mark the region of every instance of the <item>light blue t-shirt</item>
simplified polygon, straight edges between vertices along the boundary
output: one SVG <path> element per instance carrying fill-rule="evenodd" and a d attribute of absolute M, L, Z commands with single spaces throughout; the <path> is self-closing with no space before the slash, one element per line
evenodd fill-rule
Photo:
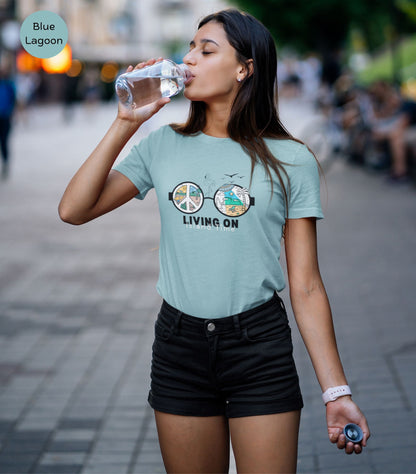
<path fill-rule="evenodd" d="M 206 319 L 224 317 L 253 308 L 269 300 L 275 291 L 281 291 L 285 286 L 284 276 L 279 260 L 281 248 L 282 228 L 285 221 L 285 209 L 282 188 L 275 176 L 272 197 L 270 180 L 262 165 L 256 165 L 250 187 L 251 160 L 238 143 L 228 138 L 217 138 L 200 133 L 194 136 L 184 136 L 175 132 L 167 125 L 152 133 L 131 149 L 129 155 L 114 168 L 129 178 L 139 191 L 138 198 L 142 200 L 151 188 L 155 188 L 159 204 L 161 227 L 159 258 L 160 270 L 157 291 L 169 304 L 187 314 Z M 285 167 L 290 179 L 290 198 L 288 217 L 293 219 L 307 217 L 322 218 L 319 175 L 316 160 L 304 145 L 292 140 L 266 139 L 269 149 L 280 161 L 291 164 Z"/>

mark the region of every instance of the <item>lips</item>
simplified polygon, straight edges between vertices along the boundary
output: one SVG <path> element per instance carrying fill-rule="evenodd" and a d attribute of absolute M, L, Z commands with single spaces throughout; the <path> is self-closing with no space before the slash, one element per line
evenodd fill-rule
<path fill-rule="evenodd" d="M 185 87 L 189 85 L 193 80 L 195 77 L 191 72 L 187 77 L 184 83 Z"/>
<path fill-rule="evenodd" d="M 183 68 L 184 76 L 184 83 L 185 87 L 191 83 L 195 77 L 188 66 L 187 66 Z"/>

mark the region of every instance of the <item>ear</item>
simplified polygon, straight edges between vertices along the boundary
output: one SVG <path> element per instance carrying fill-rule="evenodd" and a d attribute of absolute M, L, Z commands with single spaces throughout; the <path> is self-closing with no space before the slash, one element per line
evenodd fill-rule
<path fill-rule="evenodd" d="M 241 63 L 240 68 L 238 72 L 238 75 L 237 80 L 240 82 L 253 74 L 254 70 L 254 63 L 253 59 L 250 59 L 245 62 L 247 63 Z"/>
<path fill-rule="evenodd" d="M 253 59 L 249 59 L 246 64 L 246 66 L 248 70 L 246 77 L 250 77 L 254 72 L 254 63 Z"/>

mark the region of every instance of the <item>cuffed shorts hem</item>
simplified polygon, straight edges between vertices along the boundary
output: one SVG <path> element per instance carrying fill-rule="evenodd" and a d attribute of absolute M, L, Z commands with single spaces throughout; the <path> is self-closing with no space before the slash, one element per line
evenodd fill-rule
<path fill-rule="evenodd" d="M 155 410 L 166 413 L 185 416 L 197 416 L 204 417 L 225 415 L 225 411 L 219 407 L 217 403 L 210 404 L 205 401 L 204 402 L 200 402 L 192 400 L 187 400 L 186 404 L 181 402 L 181 406 L 174 406 L 178 404 L 176 400 L 174 401 L 169 400 L 155 396 L 149 391 L 148 401 L 151 407 Z"/>
<path fill-rule="evenodd" d="M 186 407 L 175 407 L 173 403 L 169 400 L 160 399 L 149 392 L 148 401 L 152 408 L 157 411 L 170 414 L 184 416 L 206 417 L 213 416 L 224 416 L 227 418 L 235 418 L 251 416 L 269 415 L 301 410 L 304 407 L 302 397 L 294 398 L 283 400 L 270 401 L 259 404 L 260 403 L 247 404 L 247 402 L 229 402 L 224 409 L 215 404 L 211 406 L 204 402 L 187 401 Z"/>

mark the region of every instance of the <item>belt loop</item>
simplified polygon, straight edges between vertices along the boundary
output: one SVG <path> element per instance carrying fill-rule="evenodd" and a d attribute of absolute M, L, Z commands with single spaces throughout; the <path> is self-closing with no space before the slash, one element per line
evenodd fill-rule
<path fill-rule="evenodd" d="M 175 315 L 175 320 L 173 324 L 172 329 L 174 334 L 177 335 L 179 327 L 180 327 L 181 318 L 183 313 L 180 311 L 178 309 Z"/>
<path fill-rule="evenodd" d="M 240 322 L 239 317 L 238 315 L 233 315 L 233 319 L 234 327 L 236 331 L 241 332 Z"/>

